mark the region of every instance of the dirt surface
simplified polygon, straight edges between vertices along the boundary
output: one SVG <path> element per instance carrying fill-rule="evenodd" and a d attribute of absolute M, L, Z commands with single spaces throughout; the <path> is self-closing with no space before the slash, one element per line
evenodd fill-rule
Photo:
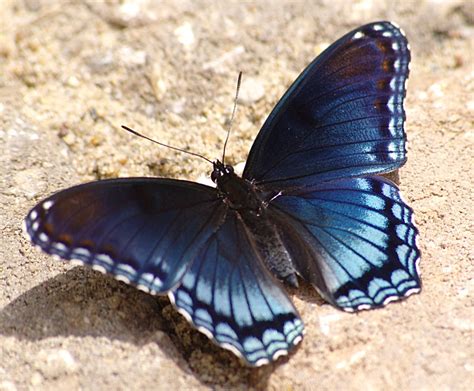
<path fill-rule="evenodd" d="M 193 389 L 348 390 L 468 390 L 474 382 L 473 303 L 473 199 L 472 192 L 474 95 L 473 38 L 474 6 L 472 1 L 438 1 L 324 0 L 309 2 L 248 2 L 244 4 L 200 1 L 159 2 L 150 0 L 92 1 L 0 0 L 0 265 L 0 390 Z M 198 151 L 212 158 L 220 156 L 232 105 L 237 71 L 244 71 L 241 101 L 228 149 L 231 164 L 243 161 L 264 119 L 289 84 L 318 52 L 344 33 L 361 24 L 382 19 L 395 20 L 407 33 L 413 56 L 406 104 L 409 163 L 400 171 L 402 191 L 416 213 L 422 253 L 421 269 L 424 288 L 421 294 L 379 310 L 350 315 L 324 304 L 315 292 L 306 287 L 291 295 L 306 324 L 306 335 L 295 355 L 259 369 L 249 369 L 230 353 L 214 346 L 172 309 L 167 298 L 157 299 L 89 269 L 67 265 L 34 251 L 21 232 L 21 222 L 30 207 L 51 192 L 78 183 L 100 178 L 135 176 L 162 176 L 195 179 L 211 169 L 205 162 L 155 146 L 120 130 L 122 123 L 132 126 L 159 140 Z"/>

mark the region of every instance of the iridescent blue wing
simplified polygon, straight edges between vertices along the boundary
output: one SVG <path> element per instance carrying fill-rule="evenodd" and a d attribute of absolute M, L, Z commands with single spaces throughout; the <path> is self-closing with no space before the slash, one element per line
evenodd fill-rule
<path fill-rule="evenodd" d="M 225 222 L 208 240 L 183 278 L 180 286 L 170 293 L 170 299 L 181 313 L 198 329 L 223 347 L 232 351 L 251 365 L 256 366 L 265 364 L 288 352 L 302 339 L 303 325 L 297 312 L 278 281 L 267 271 L 257 251 L 256 244 L 236 213 L 229 209 Z"/>
<path fill-rule="evenodd" d="M 295 269 L 306 281 L 310 282 L 327 301 L 347 311 L 361 310 L 383 306 L 387 303 L 420 291 L 421 285 L 417 267 L 420 255 L 416 242 L 418 232 L 413 223 L 413 212 L 403 201 L 398 189 L 393 183 L 378 177 L 366 177 L 334 180 L 318 185 L 283 194 L 272 201 L 270 207 L 275 222 L 279 225 L 281 234 L 292 257 Z"/>
<path fill-rule="evenodd" d="M 166 292 L 178 284 L 198 250 L 208 239 L 225 214 L 222 201 L 218 199 L 216 189 L 190 182 L 167 179 L 141 178 L 129 178 L 94 182 L 73 187 L 55 194 L 40 203 L 30 211 L 25 220 L 25 229 L 34 244 L 47 253 L 88 265 L 97 270 L 114 275 L 118 279 L 135 285 L 140 289 L 154 293 Z"/>
<path fill-rule="evenodd" d="M 258 183 L 281 187 L 316 183 L 326 180 L 392 171 L 404 164 L 406 158 L 404 124 L 405 115 L 403 103 L 410 56 L 407 40 L 399 28 L 388 22 L 377 22 L 357 28 L 336 41 L 307 67 L 277 104 L 260 131 L 251 149 L 243 176 Z"/>

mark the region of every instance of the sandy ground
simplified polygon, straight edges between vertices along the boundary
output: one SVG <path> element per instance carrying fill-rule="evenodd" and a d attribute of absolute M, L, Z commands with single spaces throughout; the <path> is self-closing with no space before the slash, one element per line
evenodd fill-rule
<path fill-rule="evenodd" d="M 0 390 L 191 389 L 349 390 L 467 390 L 474 383 L 472 218 L 473 214 L 472 177 L 474 99 L 473 38 L 474 6 L 472 1 L 362 1 L 324 0 L 309 2 L 251 2 L 228 5 L 205 1 L 160 2 L 151 0 L 105 1 L 0 0 L 0 299 Z M 87 180 L 120 176 L 163 176 L 196 179 L 211 168 L 203 162 L 153 145 L 119 130 L 121 124 L 131 125 L 160 140 L 201 152 L 212 158 L 220 155 L 233 100 L 237 71 L 244 71 L 242 98 L 228 150 L 231 163 L 243 162 L 257 131 L 281 94 L 302 69 L 324 47 L 354 26 L 380 19 L 394 20 L 405 29 L 412 48 L 413 62 L 406 103 L 409 162 L 401 171 L 401 187 L 414 210 L 421 234 L 423 293 L 381 310 L 349 315 L 322 303 L 315 292 L 305 287 L 292 297 L 306 324 L 306 337 L 295 354 L 272 365 L 257 369 L 246 368 L 232 354 L 214 346 L 172 309 L 167 298 L 157 299 L 88 269 L 66 265 L 34 251 L 21 234 L 21 221 L 30 207 L 51 192 Z"/>

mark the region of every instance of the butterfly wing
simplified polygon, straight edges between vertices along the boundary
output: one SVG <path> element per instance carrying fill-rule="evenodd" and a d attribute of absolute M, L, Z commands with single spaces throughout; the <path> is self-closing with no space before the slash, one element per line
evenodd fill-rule
<path fill-rule="evenodd" d="M 335 42 L 309 65 L 288 90 L 273 110 L 256 138 L 249 155 L 243 176 L 258 183 L 281 187 L 320 182 L 326 180 L 392 171 L 404 164 L 406 159 L 404 125 L 405 114 L 403 105 L 410 55 L 407 41 L 399 28 L 388 22 L 377 22 L 357 28 Z"/>
<path fill-rule="evenodd" d="M 296 269 L 303 278 L 312 284 L 329 303 L 348 311 L 380 307 L 389 302 L 420 291 L 421 285 L 417 267 L 420 255 L 416 242 L 418 232 L 413 223 L 413 212 L 403 201 L 397 187 L 392 183 L 379 177 L 367 177 L 336 180 L 282 195 L 273 200 L 269 208 L 291 255 Z"/>
<path fill-rule="evenodd" d="M 178 284 L 198 250 L 214 231 L 225 214 L 223 202 L 218 199 L 216 189 L 190 182 L 167 179 L 143 178 L 129 178 L 94 182 L 70 188 L 55 194 L 40 203 L 30 211 L 25 220 L 25 229 L 34 244 L 47 253 L 69 260 L 75 260 L 82 264 L 91 265 L 94 269 L 114 275 L 118 279 L 133 284 L 143 290 L 158 293 L 167 291 Z"/>
<path fill-rule="evenodd" d="M 220 345 L 245 359 L 248 364 L 255 366 L 263 365 L 288 352 L 302 339 L 303 325 L 293 305 L 281 286 L 265 268 L 254 241 L 235 211 L 229 209 L 225 221 L 216 232 L 211 235 L 183 278 L 180 286 L 170 293 L 170 299 L 181 313 L 201 331 Z"/>

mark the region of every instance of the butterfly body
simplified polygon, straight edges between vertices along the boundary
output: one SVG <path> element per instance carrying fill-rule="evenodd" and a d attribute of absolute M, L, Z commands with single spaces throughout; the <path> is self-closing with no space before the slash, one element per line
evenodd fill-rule
<path fill-rule="evenodd" d="M 327 303 L 348 312 L 381 307 L 392 301 L 402 299 L 422 290 L 418 267 L 420 252 L 416 243 L 418 231 L 413 222 L 413 211 L 404 201 L 397 186 L 379 175 L 401 167 L 406 161 L 403 102 L 410 58 L 408 43 L 401 30 L 391 22 L 376 22 L 358 28 L 341 37 L 310 64 L 283 96 L 264 124 L 251 149 L 242 177 L 236 175 L 232 167 L 216 159 L 211 176 L 216 188 L 187 181 L 159 178 L 127 178 L 92 182 L 61 191 L 38 203 L 25 218 L 25 230 L 33 243 L 48 254 L 91 267 L 152 294 L 167 294 L 178 311 L 200 331 L 253 366 L 266 364 L 289 352 L 301 341 L 304 328 L 301 318 L 280 281 L 297 288 L 299 277 L 311 284 Z"/>
<path fill-rule="evenodd" d="M 261 197 L 262 195 L 258 193 L 255 185 L 249 181 L 240 177 L 234 173 L 233 167 L 229 165 L 225 165 L 218 160 L 214 164 L 214 168 L 210 178 L 216 183 L 219 193 L 223 200 L 230 208 L 241 212 L 242 213 L 253 213 L 260 214 L 265 203 Z"/>

